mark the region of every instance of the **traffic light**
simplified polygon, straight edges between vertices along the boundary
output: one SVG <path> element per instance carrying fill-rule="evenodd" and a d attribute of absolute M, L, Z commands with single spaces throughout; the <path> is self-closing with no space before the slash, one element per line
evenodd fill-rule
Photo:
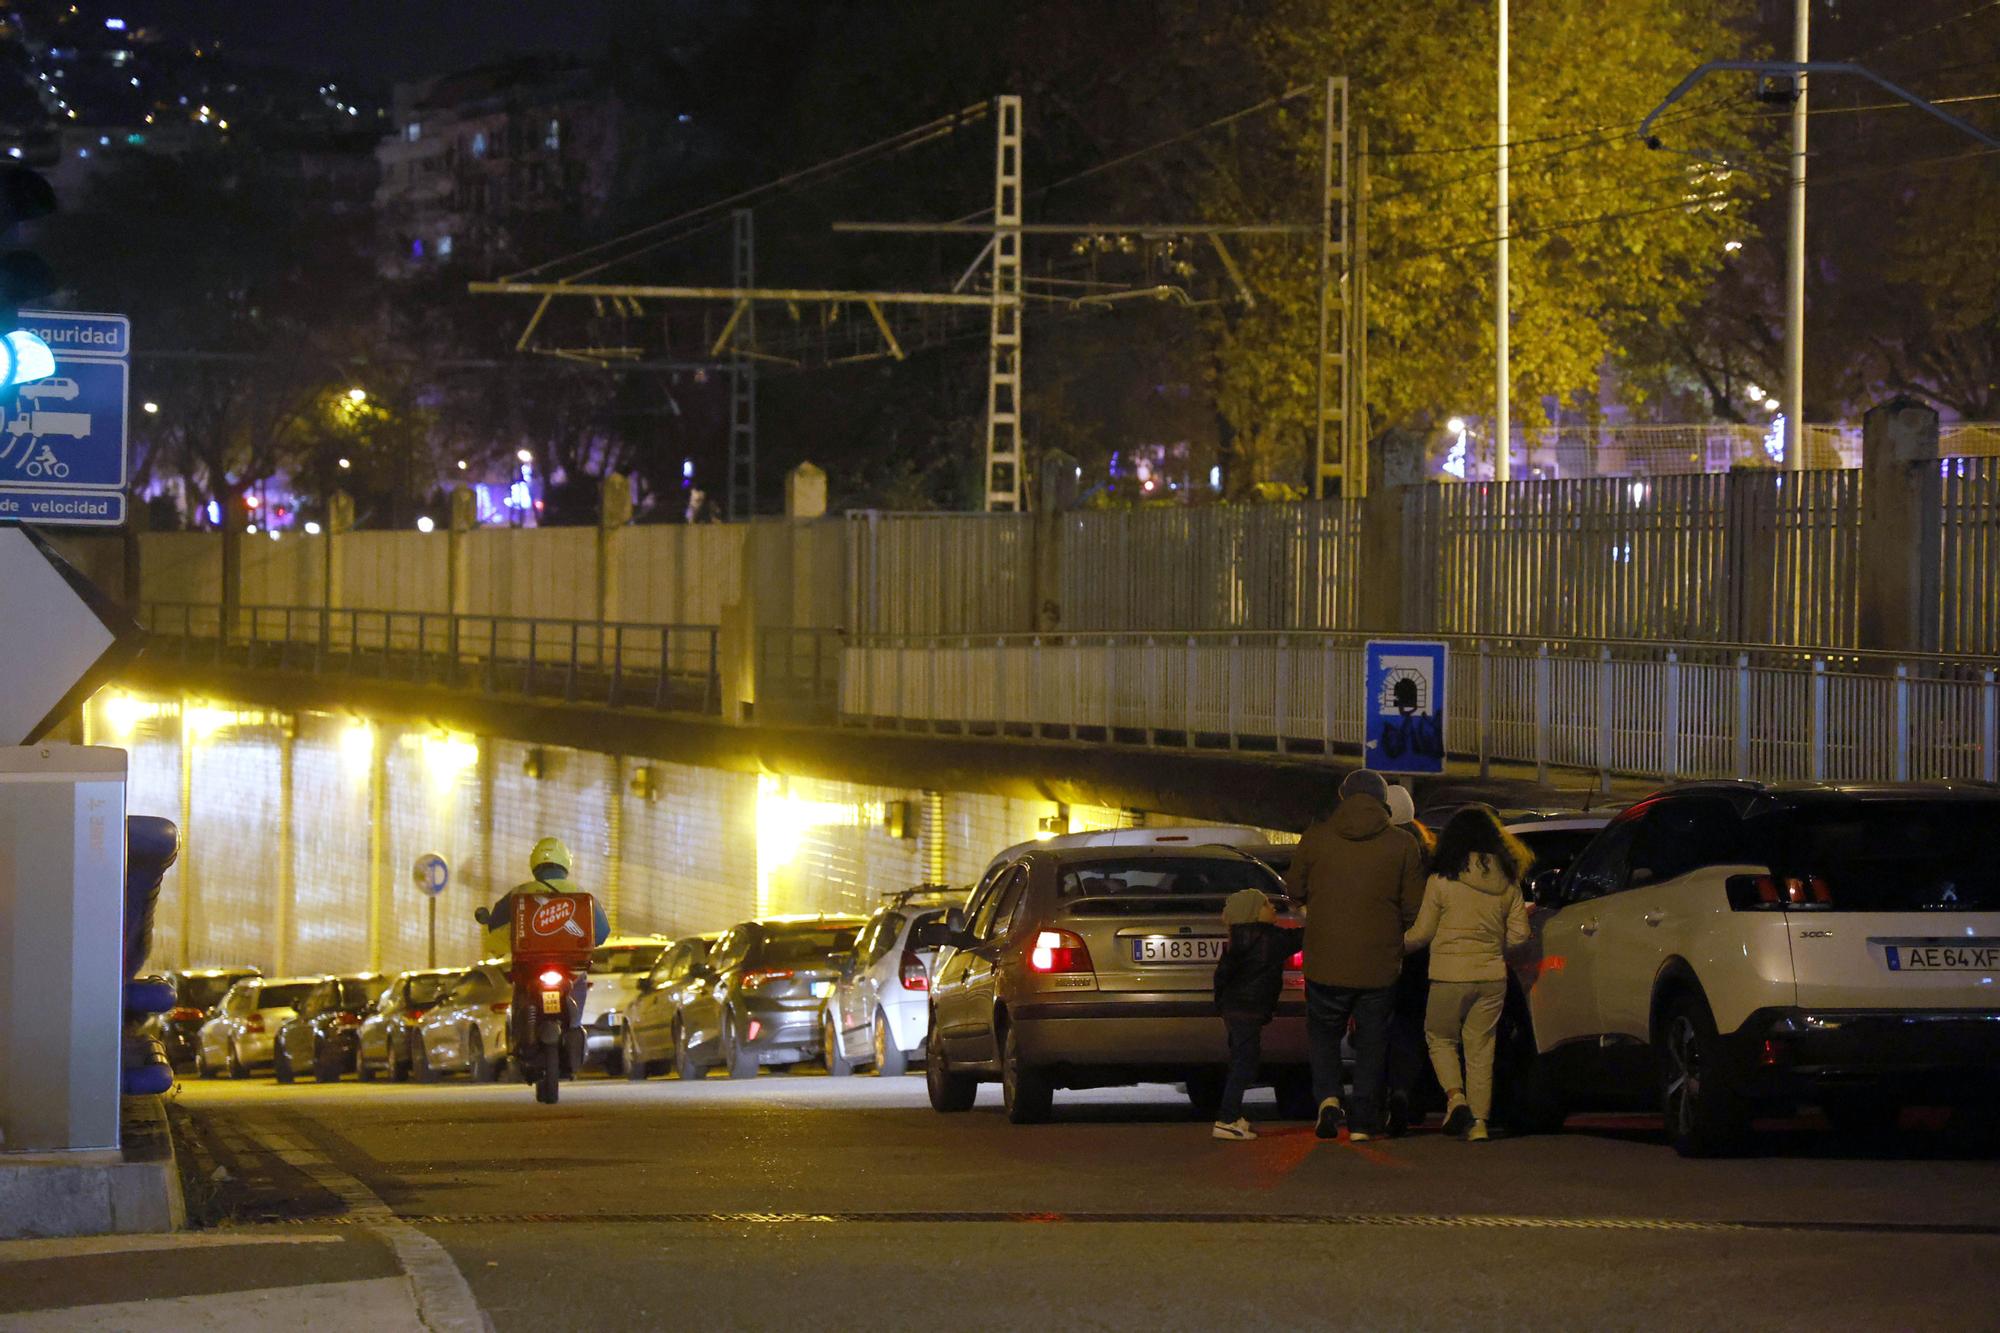
<path fill-rule="evenodd" d="M 46 296 L 55 286 L 53 271 L 44 259 L 31 251 L 15 250 L 0 257 L 0 404 L 11 404 L 21 386 L 53 375 L 55 368 L 53 354 L 42 337 L 20 326 L 19 307 Z M 22 225 L 52 214 L 57 208 L 55 193 L 45 177 L 24 166 L 10 165 L 0 170 L 0 238 Z"/>

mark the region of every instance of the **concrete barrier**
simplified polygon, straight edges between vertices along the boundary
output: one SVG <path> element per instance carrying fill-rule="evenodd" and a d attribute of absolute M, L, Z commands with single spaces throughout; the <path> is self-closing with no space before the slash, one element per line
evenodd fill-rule
<path fill-rule="evenodd" d="M 0 1240 L 176 1230 L 186 1225 L 185 1203 L 163 1100 L 158 1097 L 131 1097 L 121 1099 L 122 1152 L 0 1154 Z"/>

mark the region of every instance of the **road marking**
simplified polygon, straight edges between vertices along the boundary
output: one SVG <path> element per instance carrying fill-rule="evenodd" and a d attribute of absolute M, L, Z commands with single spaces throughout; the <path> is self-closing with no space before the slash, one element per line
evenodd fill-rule
<path fill-rule="evenodd" d="M 402 1278 L 378 1278 L 180 1297 L 160 1298 L 7 1314 L 6 1326 L 10 1333 L 125 1333 L 139 1329 L 200 1329 L 207 1333 L 266 1333 L 273 1329 L 384 1330 L 408 1328 L 415 1313 L 409 1281 Z"/>
<path fill-rule="evenodd" d="M 213 1232 L 116 1235 L 22 1240 L 0 1242 L 0 1264 L 114 1254 L 248 1245 L 344 1243 L 345 1237 L 338 1235 L 294 1235 L 219 1231 Z"/>
<path fill-rule="evenodd" d="M 655 1225 L 883 1225 L 924 1224 L 1215 1225 L 1534 1230 L 1587 1230 L 1716 1233 L 1787 1232 L 1960 1236 L 2000 1236 L 2000 1223 L 1927 1223 L 1819 1220 L 1735 1220 L 1517 1215 L 1371 1213 L 1313 1214 L 1228 1212 L 1152 1213 L 1026 1211 L 716 1212 L 664 1213 L 443 1213 L 404 1216 L 400 1221 L 422 1226 L 618 1224 Z M 301 1224 L 320 1226 L 349 1224 L 358 1220 L 337 1216 L 311 1219 Z"/>
<path fill-rule="evenodd" d="M 249 1121 L 244 1128 L 268 1152 L 307 1175 L 342 1201 L 348 1211 L 335 1220 L 364 1226 L 389 1246 L 409 1282 L 424 1327 L 436 1333 L 484 1333 L 490 1326 L 459 1269 L 443 1246 L 409 1221 L 399 1217 L 365 1184 L 343 1171 L 312 1146 L 267 1122 Z"/>

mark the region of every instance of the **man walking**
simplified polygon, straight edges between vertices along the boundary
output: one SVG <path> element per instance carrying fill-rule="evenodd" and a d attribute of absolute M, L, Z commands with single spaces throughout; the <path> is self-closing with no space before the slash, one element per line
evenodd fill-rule
<path fill-rule="evenodd" d="M 1343 780 L 1336 810 L 1306 830 L 1286 876 L 1288 893 L 1307 907 L 1305 942 L 1309 1045 L 1319 1138 L 1337 1138 L 1345 1121 L 1354 1140 L 1366 1140 L 1382 1133 L 1388 1038 L 1397 982 L 1403 965 L 1403 934 L 1415 920 L 1422 902 L 1425 863 L 1416 837 L 1391 822 L 1387 784 L 1378 773 L 1358 769 Z M 1341 1044 L 1351 1017 L 1354 1024 L 1355 1070 L 1351 1114 L 1343 1104 Z"/>

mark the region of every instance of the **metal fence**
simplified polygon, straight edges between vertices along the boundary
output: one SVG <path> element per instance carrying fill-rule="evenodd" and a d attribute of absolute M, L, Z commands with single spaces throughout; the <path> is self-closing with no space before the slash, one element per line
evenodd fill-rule
<path fill-rule="evenodd" d="M 1720 645 L 1459 638 L 1453 638 L 1446 698 L 1458 700 L 1446 741 L 1452 756 L 1481 766 L 1509 763 L 1651 779 L 1728 775 L 1779 780 L 2000 780 L 2000 692 L 1992 659 L 1804 653 Z M 1249 749 L 1282 753 L 1359 754 L 1363 730 L 1363 636 L 1237 633 L 1202 635 L 1088 635 L 878 639 L 841 649 L 840 715 L 846 725 L 977 735 L 1061 738 L 1166 747 Z"/>
<path fill-rule="evenodd" d="M 240 607 L 235 627 L 223 634 L 223 609 L 212 604 L 146 603 L 139 618 L 156 641 L 150 652 L 192 662 L 381 679 L 624 706 L 710 712 L 719 711 L 718 631 L 716 626 L 627 624 L 504 616 L 466 616 L 387 610 L 257 606 Z"/>

